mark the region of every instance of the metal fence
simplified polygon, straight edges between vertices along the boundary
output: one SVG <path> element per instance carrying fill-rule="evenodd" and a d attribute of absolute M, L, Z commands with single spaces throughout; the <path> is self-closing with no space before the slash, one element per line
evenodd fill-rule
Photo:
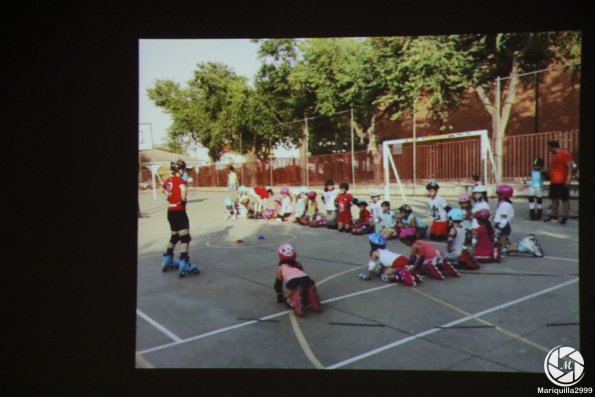
<path fill-rule="evenodd" d="M 268 162 L 232 163 L 240 183 L 249 186 L 261 185 L 308 186 L 322 186 L 326 178 L 332 178 L 337 184 L 343 181 L 363 185 L 381 185 L 384 181 L 380 164 L 375 165 L 371 154 L 364 151 L 353 153 L 354 162 L 352 167 L 351 153 L 346 153 L 311 156 L 307 158 L 308 168 L 304 158 L 275 158 Z M 439 181 L 470 179 L 473 174 L 481 175 L 480 143 L 478 139 L 463 138 L 458 140 L 428 142 L 416 144 L 416 180 L 421 182 L 432 178 Z M 570 130 L 509 136 L 505 138 L 503 158 L 503 179 L 510 181 L 527 177 L 531 168 L 533 159 L 537 157 L 543 158 L 547 167 L 552 159 L 547 149 L 547 141 L 558 140 L 561 146 L 571 151 L 574 161 L 579 165 L 579 130 Z M 196 187 L 226 187 L 229 164 L 218 164 L 189 169 L 190 185 Z M 413 181 L 413 144 L 403 144 L 398 153 L 392 153 L 401 180 L 407 182 Z M 143 180 L 150 180 L 150 173 L 143 171 Z"/>

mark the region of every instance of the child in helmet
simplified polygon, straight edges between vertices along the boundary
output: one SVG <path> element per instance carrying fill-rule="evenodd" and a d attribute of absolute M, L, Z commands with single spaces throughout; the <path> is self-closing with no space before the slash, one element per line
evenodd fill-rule
<path fill-rule="evenodd" d="M 485 209 L 481 209 L 474 213 L 474 219 L 476 220 L 477 226 L 472 229 L 473 237 L 472 244 L 474 248 L 473 254 L 477 261 L 484 263 L 493 262 L 499 262 L 500 260 L 498 250 L 495 245 L 495 241 L 496 235 L 493 227 L 489 220 L 490 216 L 489 210 Z"/>
<path fill-rule="evenodd" d="M 304 297 L 306 297 L 311 306 L 313 311 L 320 312 L 320 304 L 315 283 L 304 271 L 303 266 L 296 260 L 297 256 L 295 248 L 291 244 L 285 243 L 279 246 L 277 252 L 280 260 L 277 267 L 274 288 L 277 295 L 277 302 L 282 303 L 284 302 L 294 309 L 295 314 L 299 316 L 303 316 L 305 307 L 304 302 Z M 285 295 L 282 293 L 285 289 Z"/>
<path fill-rule="evenodd" d="M 487 190 L 486 186 L 482 185 L 476 185 L 472 190 L 472 206 L 471 211 L 473 215 L 477 212 L 484 209 L 490 211 L 487 194 Z M 472 223 L 472 229 L 478 228 L 477 220 L 474 216 Z"/>
<path fill-rule="evenodd" d="M 349 184 L 346 182 L 342 182 L 339 187 L 339 193 L 336 199 L 336 205 L 338 213 L 338 231 L 340 232 L 344 231 L 349 233 L 352 226 L 352 221 L 351 206 L 353 199 L 354 199 L 352 195 L 348 193 L 349 188 Z"/>
<path fill-rule="evenodd" d="M 430 209 L 430 213 L 433 219 L 433 221 L 430 230 L 430 239 L 435 240 L 446 240 L 448 233 L 448 226 L 447 213 L 450 208 L 442 197 L 438 194 L 439 186 L 435 181 L 430 181 L 426 186 L 429 198 L 428 202 Z"/>
<path fill-rule="evenodd" d="M 371 233 L 368 237 L 371 246 L 370 257 L 367 273 L 361 273 L 357 276 L 363 280 L 369 280 L 374 276 L 379 276 L 384 282 L 397 281 L 402 281 L 408 286 L 412 287 L 417 284 L 416 280 L 421 282 L 421 278 L 408 269 L 409 259 L 405 256 L 386 249 L 386 240 L 382 234 L 378 233 Z"/>
<path fill-rule="evenodd" d="M 455 266 L 463 267 L 468 269 L 475 270 L 479 268 L 479 266 L 473 257 L 464 247 L 465 241 L 465 230 L 462 225 L 465 215 L 464 211 L 458 208 L 454 208 L 448 213 L 449 221 L 449 233 L 447 241 L 447 251 L 444 260 L 449 262 Z"/>
<path fill-rule="evenodd" d="M 503 253 L 505 253 L 510 242 L 509 237 L 511 233 L 511 222 L 514 216 L 514 211 L 511 199 L 513 192 L 513 188 L 509 185 L 503 184 L 497 186 L 496 191 L 498 198 L 498 203 L 494 218 L 494 223 L 496 234 L 497 242 Z"/>
<path fill-rule="evenodd" d="M 224 211 L 224 220 L 227 220 L 231 218 L 237 219 L 238 215 L 238 213 L 237 208 L 235 204 L 230 198 L 226 198 L 224 201 L 225 210 Z"/>
<path fill-rule="evenodd" d="M 543 173 L 544 161 L 541 157 L 534 160 L 531 172 L 528 202 L 529 202 L 530 216 L 530 220 L 540 220 L 542 216 L 543 181 L 545 179 Z"/>
<path fill-rule="evenodd" d="M 451 264 L 444 260 L 439 250 L 429 242 L 418 238 L 410 228 L 409 230 L 403 230 L 399 236 L 400 240 L 407 246 L 411 247 L 411 256 L 410 261 L 416 263 L 416 270 L 433 278 L 440 280 L 444 280 L 443 272 L 450 276 L 459 277 L 460 275 L 456 269 Z"/>
<path fill-rule="evenodd" d="M 380 214 L 382 211 L 381 203 L 380 198 L 380 194 L 377 190 L 373 190 L 369 192 L 371 200 L 370 209 L 370 211 L 372 216 L 371 220 L 372 226 L 374 226 L 379 223 L 380 219 Z"/>
<path fill-rule="evenodd" d="M 465 231 L 465 244 L 470 244 L 472 240 L 473 216 L 471 209 L 471 199 L 467 193 L 464 193 L 459 196 L 458 200 L 460 208 L 464 213 L 464 217 L 461 223 Z"/>
<path fill-rule="evenodd" d="M 365 200 L 355 202 L 359 209 L 359 218 L 354 223 L 352 230 L 352 234 L 357 235 L 361 235 L 370 233 L 373 229 L 371 225 L 371 213 L 367 208 L 368 204 Z"/>
<path fill-rule="evenodd" d="M 408 204 L 404 204 L 398 208 L 399 212 L 399 217 L 397 218 L 396 231 L 397 235 L 399 235 L 401 231 L 410 228 L 415 231 L 417 238 L 424 238 L 426 234 L 427 230 L 427 226 L 423 220 L 414 215 L 412 207 Z"/>
<path fill-rule="evenodd" d="M 296 223 L 300 221 L 305 215 L 306 209 L 306 195 L 308 191 L 306 187 L 302 187 L 297 189 L 295 198 L 296 198 L 294 215 L 292 221 Z"/>
<path fill-rule="evenodd" d="M 382 234 L 386 239 L 390 239 L 395 237 L 396 233 L 395 229 L 396 223 L 396 217 L 394 213 L 390 208 L 390 202 L 384 200 L 381 205 L 382 211 L 379 216 L 379 222 L 375 226 L 375 231 Z"/>
<path fill-rule="evenodd" d="M 185 163 L 180 160 L 170 163 L 171 176 L 163 183 L 161 191 L 168 203 L 167 214 L 167 218 L 170 228 L 170 239 L 167 244 L 166 251 L 163 255 L 162 266 L 162 271 L 167 272 L 175 269 L 179 269 L 179 277 L 184 277 L 191 274 L 199 274 L 198 266 L 190 262 L 189 251 L 189 244 L 191 240 L 189 220 L 186 210 L 187 196 L 188 190 L 186 184 L 181 176 L 185 169 Z M 180 258 L 178 262 L 174 261 L 174 252 L 175 246 L 180 241 Z"/>
<path fill-rule="evenodd" d="M 280 189 L 281 198 L 280 196 L 280 201 L 278 201 L 279 205 L 276 216 L 278 220 L 282 221 L 286 221 L 290 217 L 292 213 L 292 201 L 290 193 L 288 187 L 284 187 Z"/>
<path fill-rule="evenodd" d="M 336 200 L 338 192 L 334 187 L 334 181 L 331 179 L 326 179 L 324 183 L 324 192 L 321 198 L 324 205 L 326 211 L 327 227 L 331 229 L 337 229 L 337 213 Z"/>

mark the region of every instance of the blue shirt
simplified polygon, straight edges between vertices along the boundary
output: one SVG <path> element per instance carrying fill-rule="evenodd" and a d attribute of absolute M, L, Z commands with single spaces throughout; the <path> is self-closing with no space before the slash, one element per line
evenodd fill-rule
<path fill-rule="evenodd" d="M 531 187 L 540 189 L 543 188 L 543 182 L 542 171 L 540 170 L 531 170 Z"/>

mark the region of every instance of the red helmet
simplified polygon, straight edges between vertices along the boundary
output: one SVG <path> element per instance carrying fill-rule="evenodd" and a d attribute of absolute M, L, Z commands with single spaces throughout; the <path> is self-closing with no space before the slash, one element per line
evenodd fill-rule
<path fill-rule="evenodd" d="M 458 197 L 458 201 L 461 202 L 469 202 L 470 200 L 470 198 L 468 194 L 467 193 L 463 193 Z"/>
<path fill-rule="evenodd" d="M 296 250 L 295 249 L 291 244 L 285 243 L 278 247 L 278 255 L 280 260 L 295 260 L 297 256 Z"/>
<path fill-rule="evenodd" d="M 490 214 L 489 210 L 485 209 L 481 209 L 474 213 L 474 218 L 478 219 L 482 219 L 486 220 L 489 219 L 490 215 Z"/>
<path fill-rule="evenodd" d="M 311 191 L 307 193 L 307 197 L 312 199 L 315 198 L 316 198 L 317 194 L 315 191 Z"/>
<path fill-rule="evenodd" d="M 496 193 L 504 198 L 511 198 L 513 195 L 513 187 L 509 185 L 504 184 L 502 185 L 498 185 L 496 189 Z"/>

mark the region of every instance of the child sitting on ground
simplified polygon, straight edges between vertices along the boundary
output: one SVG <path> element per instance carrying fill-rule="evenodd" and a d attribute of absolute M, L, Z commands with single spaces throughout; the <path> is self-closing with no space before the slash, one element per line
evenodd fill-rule
<path fill-rule="evenodd" d="M 356 205 L 358 206 L 359 210 L 359 217 L 354 223 L 352 230 L 352 235 L 361 235 L 370 233 L 373 229 L 371 223 L 371 212 L 367 209 L 368 203 L 362 200 L 363 201 L 356 201 Z"/>
<path fill-rule="evenodd" d="M 292 222 L 296 223 L 300 221 L 304 216 L 306 211 L 306 197 L 307 189 L 304 187 L 297 189 L 295 197 L 296 198 L 295 207 L 295 211 L 293 217 L 291 218 Z"/>
<path fill-rule="evenodd" d="M 415 230 L 417 238 L 424 238 L 426 234 L 427 230 L 427 226 L 423 220 L 419 218 L 414 215 L 412 207 L 408 204 L 403 204 L 399 209 L 399 217 L 397 218 L 396 231 L 398 236 L 402 230 L 409 228 Z"/>
<path fill-rule="evenodd" d="M 285 243 L 278 246 L 278 256 L 280 260 L 277 267 L 274 288 L 277 295 L 277 303 L 284 303 L 293 308 L 296 315 L 303 316 L 305 307 L 304 300 L 304 296 L 311 305 L 312 310 L 316 312 L 320 312 L 320 303 L 315 283 L 304 271 L 302 265 L 296 261 L 297 255 L 295 248 L 290 244 Z M 285 289 L 285 295 L 282 293 Z"/>
<path fill-rule="evenodd" d="M 411 262 L 416 262 L 416 270 L 433 278 L 440 280 L 444 280 L 443 272 L 451 276 L 457 277 L 461 275 L 458 272 L 452 265 L 445 261 L 444 262 L 440 252 L 436 247 L 429 242 L 417 238 L 412 230 L 403 230 L 400 235 L 401 242 L 410 247 L 411 247 Z"/>
<path fill-rule="evenodd" d="M 379 222 L 375 226 L 375 231 L 381 233 L 387 240 L 395 237 L 395 233 L 396 219 L 395 215 L 390 209 L 390 202 L 384 201 L 381 205 L 382 210 L 379 216 Z"/>
<path fill-rule="evenodd" d="M 495 232 L 493 227 L 489 220 L 490 216 L 490 211 L 486 209 L 482 209 L 474 213 L 474 218 L 478 225 L 472 229 L 473 237 L 472 243 L 474 250 L 473 255 L 478 262 L 482 263 L 499 262 L 500 258 L 498 250 L 495 245 Z"/>
<path fill-rule="evenodd" d="M 412 287 L 416 285 L 416 280 L 421 283 L 421 278 L 408 269 L 409 259 L 405 256 L 386 249 L 386 240 L 382 234 L 378 233 L 373 233 L 367 236 L 371 247 L 370 256 L 367 273 L 361 273 L 357 276 L 363 280 L 369 280 L 374 276 L 379 276 L 385 282 L 401 280 L 408 286 Z"/>
<path fill-rule="evenodd" d="M 479 266 L 473 257 L 464 247 L 465 241 L 465 231 L 462 225 L 463 220 L 465 215 L 464 211 L 458 208 L 453 208 L 448 214 L 450 224 L 449 225 L 449 233 L 447 241 L 447 252 L 444 259 L 456 267 L 461 267 L 472 270 L 479 269 Z"/>
<path fill-rule="evenodd" d="M 307 192 L 306 212 L 300 223 L 304 225 L 309 225 L 310 227 L 317 228 L 321 227 L 326 226 L 326 218 L 319 213 L 318 208 L 317 199 L 316 201 L 317 194 L 313 191 Z"/>

